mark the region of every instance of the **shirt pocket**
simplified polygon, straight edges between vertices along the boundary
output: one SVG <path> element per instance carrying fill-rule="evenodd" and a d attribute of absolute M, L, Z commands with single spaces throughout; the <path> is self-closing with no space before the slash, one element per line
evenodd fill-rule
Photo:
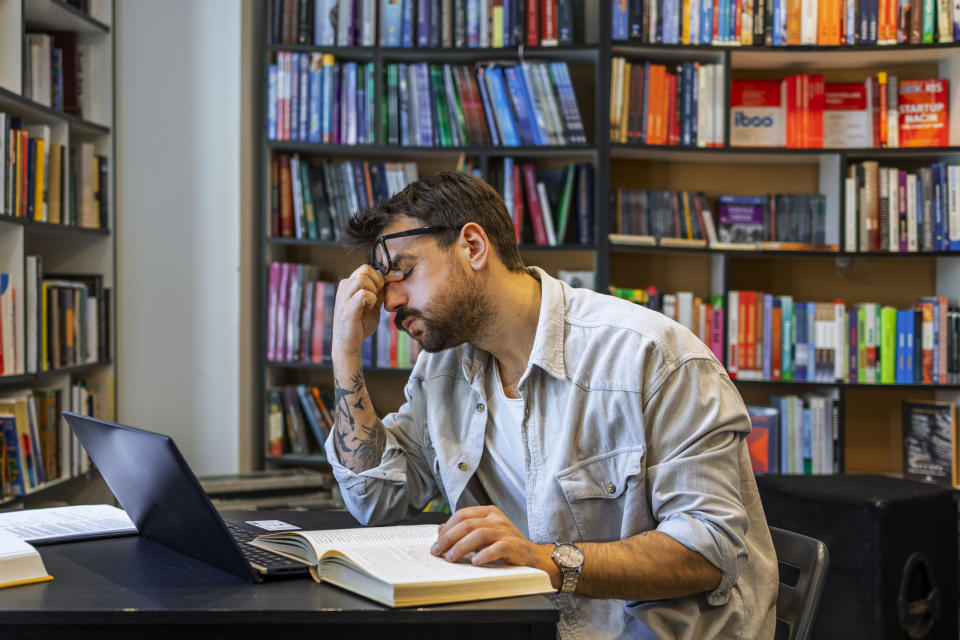
<path fill-rule="evenodd" d="M 655 527 L 646 496 L 645 465 L 645 445 L 636 445 L 597 455 L 578 462 L 556 473 L 555 477 L 565 498 L 582 540 L 591 541 L 606 541 L 615 540 Z"/>

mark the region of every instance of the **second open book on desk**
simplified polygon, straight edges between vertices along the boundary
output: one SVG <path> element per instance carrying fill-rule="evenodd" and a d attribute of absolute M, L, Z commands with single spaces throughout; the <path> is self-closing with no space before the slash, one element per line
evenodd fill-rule
<path fill-rule="evenodd" d="M 252 545 L 299 559 L 311 565 L 311 573 L 317 582 L 327 582 L 389 606 L 400 607 L 447 603 L 554 592 L 549 575 L 540 569 L 500 564 L 475 566 L 466 561 L 452 563 L 430 554 L 430 546 L 437 540 L 437 524 L 313 531 L 285 532 L 261 535 L 251 541 Z"/>

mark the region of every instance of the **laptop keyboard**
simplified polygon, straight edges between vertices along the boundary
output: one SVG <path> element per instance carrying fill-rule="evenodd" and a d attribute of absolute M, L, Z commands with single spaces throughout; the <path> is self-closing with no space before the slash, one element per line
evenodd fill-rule
<path fill-rule="evenodd" d="M 230 533 L 239 544 L 242 554 L 251 564 L 259 569 L 270 571 L 297 569 L 303 570 L 307 565 L 302 562 L 246 544 L 256 536 L 239 524 L 231 521 L 224 521 Z"/>

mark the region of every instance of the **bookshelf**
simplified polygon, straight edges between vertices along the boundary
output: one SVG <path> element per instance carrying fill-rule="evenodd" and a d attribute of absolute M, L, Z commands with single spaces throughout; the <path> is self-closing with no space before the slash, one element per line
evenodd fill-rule
<path fill-rule="evenodd" d="M 347 60 L 372 62 L 378 75 L 389 62 L 473 62 L 528 59 L 564 60 L 584 71 L 574 81 L 590 144 L 571 147 L 402 147 L 382 144 L 378 129 L 376 144 L 351 146 L 270 141 L 262 135 L 263 185 L 269 193 L 269 162 L 274 153 L 299 153 L 322 157 L 418 162 L 421 176 L 450 166 L 462 153 L 474 160 L 483 173 L 505 155 L 530 159 L 549 166 L 578 160 L 594 163 L 594 242 L 587 246 L 540 247 L 520 245 L 525 260 L 555 273 L 560 269 L 594 270 L 597 290 L 606 291 L 608 286 L 643 287 L 653 284 L 662 291 L 692 291 L 701 296 L 725 295 L 732 290 L 757 290 L 807 300 L 844 299 L 849 307 L 863 301 L 908 308 L 921 296 L 945 296 L 953 303 L 960 301 L 960 253 L 920 251 L 908 254 L 844 251 L 844 180 L 849 164 L 870 160 L 911 169 L 935 162 L 960 162 L 960 44 L 825 46 L 731 46 L 651 44 L 611 39 L 611 3 L 585 0 L 586 13 L 598 16 L 596 33 L 583 44 L 566 47 L 463 49 L 360 47 L 327 47 L 270 44 L 270 27 L 264 28 L 267 67 L 276 51 L 325 52 Z M 880 69 L 905 78 L 949 78 L 949 146 L 930 148 L 750 148 L 730 146 L 730 79 L 779 78 L 792 73 L 822 73 L 829 82 L 857 81 Z M 610 241 L 609 192 L 618 188 L 703 191 L 712 202 L 720 194 L 816 193 L 825 195 L 827 240 L 840 247 L 835 251 L 750 250 L 629 245 Z M 714 148 L 610 143 L 611 60 L 616 57 L 673 64 L 693 61 L 719 65 L 724 75 L 721 104 L 722 144 Z M 736 381 L 747 404 L 766 404 L 771 395 L 828 391 L 836 398 L 839 469 L 843 472 L 901 472 L 900 402 L 905 399 L 960 399 L 960 385 Z M 270 238 L 264 230 L 270 203 L 265 198 L 261 225 L 259 390 L 295 383 L 331 385 L 330 365 L 272 362 L 265 360 L 267 265 L 274 260 L 310 262 L 330 277 L 344 277 L 358 261 L 332 242 Z M 376 405 L 386 411 L 400 406 L 407 370 L 364 369 Z M 264 455 L 265 466 L 280 463 Z"/>
<path fill-rule="evenodd" d="M 56 164 L 48 156 L 62 148 L 58 199 L 54 194 L 49 171 L 34 203 L 43 205 L 28 213 L 7 201 L 0 203 L 0 273 L 7 273 L 18 301 L 14 307 L 16 362 L 0 376 L 0 401 L 28 394 L 36 401 L 44 392 L 54 399 L 50 421 L 38 419 L 37 430 L 43 457 L 52 456 L 53 464 L 29 480 L 21 496 L 5 496 L 0 490 L 0 509 L 71 499 L 99 484 L 84 455 L 74 445 L 67 426 L 57 412 L 66 409 L 87 413 L 95 407 L 100 417 L 115 418 L 115 366 L 112 349 L 117 337 L 112 293 L 115 289 L 113 89 L 113 4 L 111 0 L 87 0 L 84 10 L 62 0 L 0 0 L 0 114 L 6 114 L 6 127 L 0 133 L 9 142 L 13 123 L 20 122 L 34 140 L 44 138 L 46 171 Z M 31 295 L 41 307 L 40 282 L 49 275 L 61 278 L 92 276 L 91 284 L 77 289 L 69 303 L 72 315 L 75 304 L 84 305 L 69 342 L 65 336 L 55 353 L 52 334 L 48 338 L 49 353 L 44 359 L 42 311 L 29 309 Z M 33 50 L 27 34 L 54 34 L 63 34 L 63 42 L 50 37 L 50 48 L 60 50 L 59 67 Z M 61 104 L 56 104 L 57 69 L 64 83 L 70 84 L 67 60 L 76 60 L 83 85 L 59 89 Z M 28 293 L 33 256 L 38 257 L 40 280 L 34 293 Z M 24 178 L 37 175 L 38 142 L 33 142 L 32 168 L 24 164 Z M 54 95 L 45 97 L 43 80 L 32 75 L 49 72 Z M 16 172 L 3 157 L 0 172 L 8 180 L 16 181 Z M 96 297 L 93 282 L 108 293 Z M 95 160 L 95 165 L 86 165 L 85 153 Z M 54 294 L 50 285 L 47 299 L 52 304 Z M 53 332 L 50 307 L 47 327 Z M 55 216 L 52 205 L 56 200 L 59 211 Z M 77 59 L 68 53 L 75 46 Z"/>

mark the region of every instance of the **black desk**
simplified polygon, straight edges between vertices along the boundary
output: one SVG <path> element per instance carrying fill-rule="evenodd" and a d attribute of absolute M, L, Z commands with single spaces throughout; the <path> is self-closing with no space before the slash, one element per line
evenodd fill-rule
<path fill-rule="evenodd" d="M 0 590 L 0 636 L 3 640 L 49 638 L 68 640 L 102 640 L 140 638 L 173 640 L 259 637 L 263 640 L 371 637 L 393 639 L 442 637 L 448 640 L 555 639 L 558 614 L 548 598 L 536 596 L 411 609 L 392 609 L 325 584 L 317 584 L 310 577 L 270 581 L 262 584 L 250 583 L 138 536 L 37 546 L 54 581 Z M 305 528 L 328 528 L 357 526 L 346 512 L 246 512 L 250 520 L 280 519 Z"/>

